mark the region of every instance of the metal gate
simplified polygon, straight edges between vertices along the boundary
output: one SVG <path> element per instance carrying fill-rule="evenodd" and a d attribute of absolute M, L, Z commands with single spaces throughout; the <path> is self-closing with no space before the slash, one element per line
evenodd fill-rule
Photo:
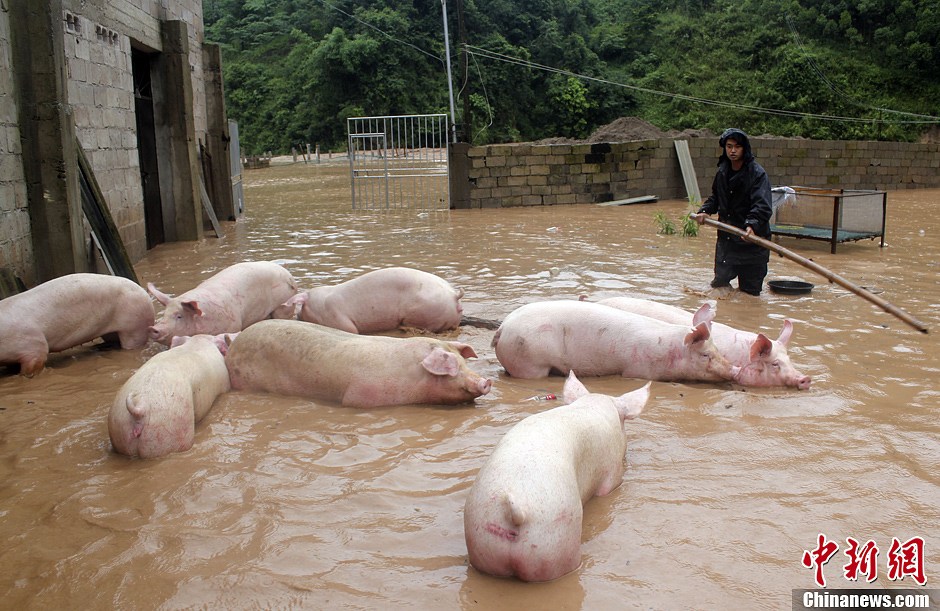
<path fill-rule="evenodd" d="M 426 115 L 359 117 L 348 119 L 348 146 L 351 177 L 353 209 L 424 209 L 449 210 L 448 123 L 446 114 Z"/>

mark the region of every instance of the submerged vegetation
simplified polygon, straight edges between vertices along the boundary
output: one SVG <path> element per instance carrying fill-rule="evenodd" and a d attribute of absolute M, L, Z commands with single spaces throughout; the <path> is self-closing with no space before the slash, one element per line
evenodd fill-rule
<path fill-rule="evenodd" d="M 447 0 L 455 109 L 461 138 L 474 144 L 535 140 L 552 137 L 582 138 L 621 116 L 637 116 L 663 129 L 710 129 L 717 132 L 732 124 L 753 133 L 828 139 L 917 140 L 930 126 L 937 130 L 940 93 L 936 67 L 940 62 L 940 8 L 929 0 L 867 0 L 855 3 L 833 0 L 547 0 L 532 4 L 500 0 Z M 203 0 L 206 39 L 222 48 L 227 113 L 239 123 L 243 149 L 247 154 L 269 150 L 284 152 L 301 143 L 320 144 L 324 150 L 345 149 L 346 119 L 354 116 L 449 113 L 441 1 L 429 0 Z"/>

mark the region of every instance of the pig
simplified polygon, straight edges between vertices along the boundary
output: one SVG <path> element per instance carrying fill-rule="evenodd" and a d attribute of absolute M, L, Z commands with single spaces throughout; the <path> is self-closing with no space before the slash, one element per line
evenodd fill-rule
<path fill-rule="evenodd" d="M 811 386 L 811 377 L 800 373 L 790 361 L 787 349 L 793 330 L 793 323 L 789 320 L 785 320 L 778 340 L 771 340 L 765 334 L 747 332 L 719 323 L 712 322 L 711 329 L 713 342 L 722 354 L 733 364 L 741 368 L 735 381 L 741 385 L 755 387 L 789 387 L 805 390 Z M 596 303 L 678 324 L 696 324 L 702 321 L 712 321 L 716 311 L 706 302 L 693 314 L 673 306 L 649 300 L 626 297 L 615 297 L 601 300 Z"/>
<path fill-rule="evenodd" d="M 63 351 L 103 336 L 107 342 L 117 341 L 123 349 L 139 349 L 148 343 L 148 330 L 155 318 L 153 305 L 146 291 L 135 282 L 126 278 L 93 273 L 75 273 L 52 279 L 22 293 L 0 300 L 0 364 L 19 364 L 20 375 L 31 377 L 43 370 L 50 353 Z"/>
<path fill-rule="evenodd" d="M 464 359 L 477 356 L 472 347 L 463 343 L 427 337 L 400 338 L 354 334 L 313 323 L 287 320 L 265 320 L 251 326 L 240 333 L 230 345 L 226 360 L 233 389 L 258 391 L 332 401 L 347 406 L 363 408 L 404 404 L 455 404 L 468 402 L 489 392 L 492 382 L 469 369 Z"/>
<path fill-rule="evenodd" d="M 354 333 L 373 333 L 389 331 L 404 327 L 411 327 L 436 333 L 457 328 L 461 320 L 463 290 L 454 288 L 445 280 L 433 274 L 416 269 L 401 267 L 393 267 L 371 271 L 336 285 L 318 287 L 299 293 L 283 305 L 275 317 L 292 318 L 291 305 L 300 304 L 298 319 Z"/>
<path fill-rule="evenodd" d="M 569 300 L 530 303 L 518 308 L 508 315 L 498 329 L 492 342 L 497 358 L 510 376 L 522 378 L 540 378 L 556 373 L 564 375 L 573 369 L 583 376 L 619 375 L 661 381 L 718 381 L 735 379 L 739 368 L 731 365 L 710 340 L 709 322 L 701 322 L 694 327 L 672 324 L 595 303 Z"/>
<path fill-rule="evenodd" d="M 254 323 L 267 318 L 282 304 L 297 292 L 297 285 L 290 272 L 276 262 L 242 262 L 229 266 L 203 281 L 196 287 L 173 298 L 161 292 L 151 282 L 147 285 L 150 292 L 165 308 L 160 318 L 149 330 L 150 338 L 169 347 L 174 336 L 188 336 L 200 334 L 216 335 L 237 332 Z"/>
<path fill-rule="evenodd" d="M 549 581 L 574 571 L 580 566 L 583 505 L 594 496 L 603 496 L 620 486 L 623 477 L 626 446 L 624 422 L 639 415 L 648 401 L 651 383 L 617 398 L 589 392 L 571 370 L 564 385 L 563 398 L 566 404 L 525 418 L 506 432 L 480 470 L 469 492 L 464 511 L 464 531 L 471 565 L 483 572 L 498 576 L 514 576 L 524 581 Z"/>
<path fill-rule="evenodd" d="M 189 450 L 193 444 L 196 424 L 206 416 L 218 396 L 230 390 L 230 382 L 221 346 L 225 345 L 225 337 L 200 334 L 192 337 L 175 337 L 171 348 L 153 356 L 131 376 L 118 392 L 109 412 L 108 425 L 110 440 L 115 451 L 122 454 L 144 458 L 157 458 L 171 453 Z"/>

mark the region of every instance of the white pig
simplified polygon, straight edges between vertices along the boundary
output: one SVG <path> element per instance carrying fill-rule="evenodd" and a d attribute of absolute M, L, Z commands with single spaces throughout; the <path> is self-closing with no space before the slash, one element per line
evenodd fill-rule
<path fill-rule="evenodd" d="M 789 320 L 785 320 L 778 340 L 772 340 L 763 334 L 744 331 L 719 323 L 711 323 L 712 339 L 719 350 L 731 363 L 742 368 L 734 381 L 745 386 L 760 387 L 787 386 L 805 390 L 811 386 L 811 378 L 798 371 L 791 362 L 787 349 L 793 330 L 793 323 Z M 714 319 L 715 310 L 706 302 L 693 314 L 674 306 L 649 300 L 626 297 L 615 297 L 597 301 L 601 304 L 677 324 L 696 324 Z"/>
<path fill-rule="evenodd" d="M 229 378 L 221 346 L 225 345 L 224 336 L 197 335 L 192 337 L 176 337 L 170 349 L 155 355 L 136 371 L 121 388 L 112 405 L 108 420 L 109 435 L 115 451 L 125 455 L 152 458 L 190 449 L 193 443 L 196 424 L 204 418 L 219 395 L 230 390 Z"/>
<path fill-rule="evenodd" d="M 196 287 L 173 298 L 159 291 L 152 283 L 148 283 L 148 290 L 165 308 L 160 318 L 150 329 L 150 336 L 154 341 L 170 345 L 174 336 L 205 334 L 214 335 L 237 332 L 254 323 L 269 317 L 277 308 L 297 292 L 297 286 L 291 274 L 282 266 L 273 262 L 244 262 L 229 266 L 203 281 Z"/>
<path fill-rule="evenodd" d="M 709 323 L 703 322 L 692 328 L 687 325 L 676 325 L 594 303 L 568 300 L 532 303 L 519 307 L 506 317 L 493 339 L 497 357 L 509 375 L 522 378 L 539 378 L 555 373 L 566 374 L 573 369 L 584 375 L 596 376 L 613 375 L 663 381 L 716 381 L 733 379 L 738 372 L 715 347 L 710 338 Z"/>
<path fill-rule="evenodd" d="M 412 268 L 392 267 L 372 271 L 337 285 L 317 287 L 297 294 L 288 301 L 274 314 L 274 318 L 294 318 L 294 305 L 301 305 L 297 319 L 339 329 L 352 333 L 374 333 L 394 330 L 401 327 L 412 327 L 436 333 L 457 328 L 461 320 L 462 307 L 459 302 L 464 290 L 454 288 L 445 280 L 433 274 Z"/>
<path fill-rule="evenodd" d="M 62 351 L 101 337 L 110 340 L 117 339 L 124 350 L 142 348 L 148 342 L 148 328 L 154 323 L 154 309 L 146 290 L 127 278 L 91 273 L 74 273 L 50 280 L 24 292 L 0 301 L 0 364 L 20 363 L 20 373 L 26 376 L 33 376 L 44 368 L 49 353 Z"/>
<path fill-rule="evenodd" d="M 289 320 L 266 320 L 255 324 L 240 333 L 231 344 L 226 359 L 233 389 L 259 391 L 339 402 L 344 406 L 369 407 L 417 403 L 450 404 L 468 402 L 489 392 L 492 383 L 468 368 L 464 359 L 477 356 L 471 346 L 458 342 L 449 342 L 427 337 L 396 338 L 383 336 L 358 335 L 316 324 Z"/>
<path fill-rule="evenodd" d="M 464 527 L 470 562 L 479 571 L 498 576 L 515 576 L 524 581 L 547 581 L 567 574 L 580 566 L 583 504 L 594 496 L 603 496 L 620 486 L 623 477 L 626 442 L 623 424 L 641 413 L 648 401 L 650 384 L 616 398 L 588 392 L 572 370 L 563 386 L 566 405 L 526 417 L 505 434 L 479 472 L 467 498 L 464 514 Z"/>

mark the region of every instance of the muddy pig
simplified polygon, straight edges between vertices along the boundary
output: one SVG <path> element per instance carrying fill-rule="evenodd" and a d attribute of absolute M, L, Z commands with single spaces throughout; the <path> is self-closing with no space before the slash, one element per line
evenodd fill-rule
<path fill-rule="evenodd" d="M 712 340 L 720 352 L 733 364 L 742 368 L 734 381 L 744 386 L 761 387 L 787 386 L 805 390 L 811 386 L 811 378 L 798 371 L 791 362 L 787 349 L 794 327 L 790 320 L 785 320 L 778 340 L 772 340 L 764 334 L 744 331 L 720 323 L 712 322 L 711 327 Z M 679 324 L 696 324 L 703 321 L 712 321 L 716 310 L 708 304 L 704 304 L 693 314 L 674 306 L 649 300 L 626 297 L 616 297 L 601 300 L 597 303 Z"/>
<path fill-rule="evenodd" d="M 424 337 L 396 338 L 391 337 L 358 335 L 312 323 L 287 320 L 266 320 L 255 324 L 240 333 L 231 344 L 226 359 L 233 389 L 259 391 L 338 402 L 345 406 L 366 407 L 419 403 L 450 404 L 468 402 L 489 392 L 492 383 L 468 368 L 464 359 L 477 356 L 470 345 Z"/>
<path fill-rule="evenodd" d="M 108 420 L 109 435 L 115 451 L 125 455 L 153 458 L 190 449 L 193 443 L 196 425 L 210 410 L 216 398 L 231 388 L 222 349 L 225 344 L 223 336 L 196 335 L 192 337 L 176 336 L 170 349 L 155 355 L 136 371 L 121 388 L 112 405 Z"/>
<path fill-rule="evenodd" d="M 22 293 L 0 300 L 0 364 L 20 363 L 20 373 L 26 376 L 33 376 L 44 368 L 49 353 L 62 351 L 101 337 L 109 341 L 117 340 L 124 349 L 142 348 L 148 342 L 148 329 L 154 320 L 154 307 L 145 290 L 127 278 L 91 273 L 74 273 L 50 280 Z"/>
<path fill-rule="evenodd" d="M 352 333 L 372 333 L 395 330 L 401 327 L 412 327 L 436 333 L 457 328 L 461 319 L 462 307 L 459 301 L 463 294 L 462 289 L 455 289 L 445 280 L 433 274 L 412 268 L 392 267 L 372 271 L 337 285 L 318 287 L 299 293 L 286 303 L 275 314 L 275 318 L 292 318 L 293 310 L 290 306 L 297 303 L 302 306 L 297 317 L 301 320 L 339 329 Z"/>
<path fill-rule="evenodd" d="M 648 401 L 650 384 L 616 398 L 589 392 L 571 371 L 564 385 L 564 401 L 569 404 L 526 417 L 506 433 L 478 473 L 465 505 L 464 526 L 470 562 L 479 571 L 498 576 L 515 576 L 524 581 L 547 581 L 567 574 L 580 566 L 583 505 L 592 497 L 606 495 L 620 485 L 623 477 L 626 442 L 623 424 L 641 413 Z"/>
<path fill-rule="evenodd" d="M 229 266 L 203 281 L 196 287 L 172 298 L 158 290 L 152 283 L 148 283 L 148 290 L 165 308 L 160 318 L 150 329 L 150 337 L 154 340 L 169 346 L 174 336 L 188 336 L 200 334 L 214 335 L 237 332 L 254 323 L 269 317 L 275 309 L 296 293 L 297 287 L 292 275 L 282 266 L 273 262 L 244 262 Z"/>
<path fill-rule="evenodd" d="M 567 374 L 572 368 L 584 376 L 618 375 L 660 381 L 709 381 L 732 380 L 737 374 L 739 368 L 730 364 L 715 347 L 710 338 L 709 323 L 703 322 L 693 328 L 687 325 L 676 325 L 594 303 L 570 300 L 531 303 L 518 308 L 507 316 L 496 333 L 492 342 L 498 359 L 509 375 L 522 378 L 540 378 L 554 373 Z"/>

